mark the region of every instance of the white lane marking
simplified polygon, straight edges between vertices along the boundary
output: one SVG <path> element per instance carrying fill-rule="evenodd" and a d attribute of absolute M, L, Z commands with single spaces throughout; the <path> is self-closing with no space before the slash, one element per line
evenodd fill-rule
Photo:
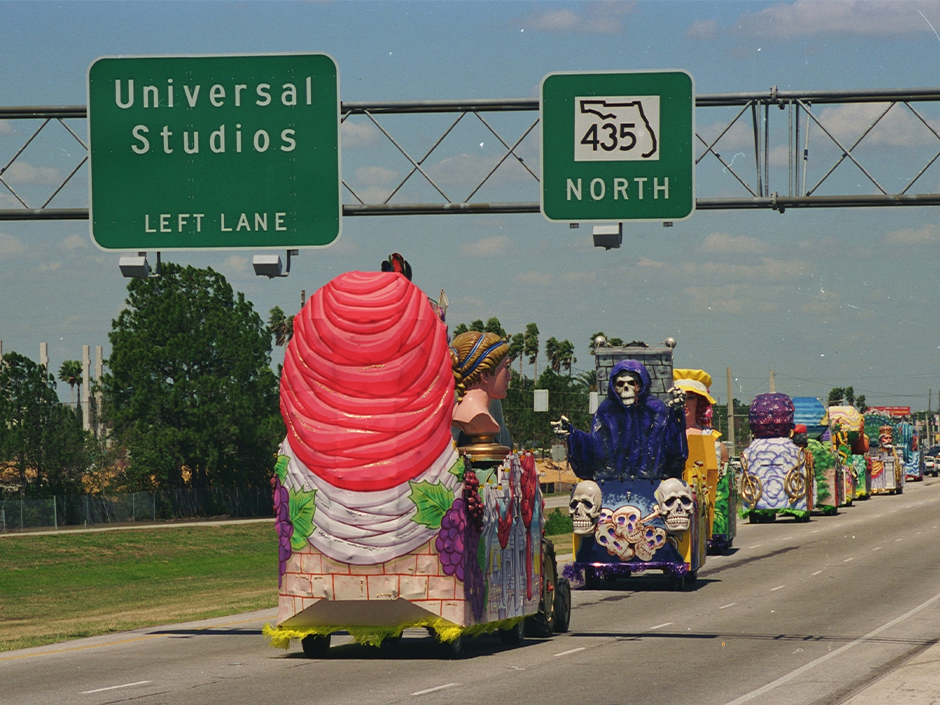
<path fill-rule="evenodd" d="M 784 537 L 780 540 L 783 541 L 789 540 L 793 538 L 792 536 L 787 536 L 789 537 Z"/>
<path fill-rule="evenodd" d="M 666 623 L 660 624 L 649 628 L 648 631 L 654 630 L 674 624 L 673 622 L 668 622 Z"/>
<path fill-rule="evenodd" d="M 723 610 L 727 608 L 729 608 L 736 605 L 738 603 L 729 603 L 729 604 L 722 606 L 719 609 Z"/>
<path fill-rule="evenodd" d="M 900 542 L 904 540 L 903 538 L 899 538 L 898 540 L 897 538 L 895 542 Z"/>
<path fill-rule="evenodd" d="M 750 701 L 794 679 L 818 665 L 835 657 L 850 649 L 871 639 L 920 612 L 940 600 L 940 592 L 917 607 L 861 637 L 804 665 L 768 684 L 727 703 L 727 705 L 740 705 Z"/>
<path fill-rule="evenodd" d="M 850 557 L 846 559 L 845 558 L 843 562 L 849 562 L 855 559 L 854 557 Z"/>
<path fill-rule="evenodd" d="M 415 692 L 410 695 L 414 696 L 418 696 L 428 694 L 439 691 L 447 689 L 453 687 L 461 685 L 457 683 L 450 683 L 443 685 Z"/>
<path fill-rule="evenodd" d="M 814 576 L 821 574 L 824 571 L 820 570 L 811 574 L 811 577 Z"/>
<path fill-rule="evenodd" d="M 882 550 L 880 549 L 883 548 L 879 546 L 872 549 L 872 551 Z"/>
<path fill-rule="evenodd" d="M 820 529 L 816 529 L 810 532 L 812 534 L 817 533 L 821 530 Z"/>
<path fill-rule="evenodd" d="M 771 589 L 770 591 L 776 591 L 784 588 L 785 587 L 784 585 L 780 585 Z"/>
<path fill-rule="evenodd" d="M 113 690 L 118 689 L 130 687 L 151 683 L 152 681 L 146 680 L 133 683 L 126 684 L 107 687 L 87 691 L 83 691 L 79 694 L 90 694 Z"/>
<path fill-rule="evenodd" d="M 567 655 L 581 651 L 586 649 L 586 647 L 577 647 L 579 648 L 574 648 L 566 651 L 554 654 L 555 657 L 558 657 Z"/>
<path fill-rule="evenodd" d="M 752 546 L 748 547 L 751 549 L 753 549 L 761 546 L 761 544 L 757 544 Z"/>

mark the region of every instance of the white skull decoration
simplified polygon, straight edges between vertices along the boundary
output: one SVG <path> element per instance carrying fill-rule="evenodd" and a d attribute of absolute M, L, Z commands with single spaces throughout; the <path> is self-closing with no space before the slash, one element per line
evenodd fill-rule
<path fill-rule="evenodd" d="M 650 561 L 658 550 L 664 546 L 666 542 L 666 532 L 657 527 L 649 525 L 645 525 L 642 530 L 642 535 L 640 540 L 635 546 L 635 555 L 643 561 Z"/>
<path fill-rule="evenodd" d="M 619 396 L 624 406 L 629 407 L 636 403 L 637 394 L 640 384 L 640 378 L 636 373 L 624 371 L 617 374 L 614 378 L 614 386 L 616 394 Z"/>
<path fill-rule="evenodd" d="M 602 491 L 597 483 L 587 480 L 578 483 L 572 492 L 569 507 L 569 513 L 572 518 L 574 533 L 581 536 L 591 535 L 602 508 Z"/>
<path fill-rule="evenodd" d="M 665 523 L 666 529 L 671 534 L 681 533 L 689 530 L 694 504 L 693 498 L 690 487 L 680 479 L 670 478 L 661 482 L 655 493 L 655 497 L 659 505 L 659 512 Z"/>
<path fill-rule="evenodd" d="M 612 521 L 619 535 L 628 539 L 630 543 L 636 543 L 640 538 L 640 533 L 642 514 L 639 508 L 631 505 L 626 505 L 617 509 L 612 516 Z"/>
<path fill-rule="evenodd" d="M 634 550 L 625 538 L 619 535 L 615 524 L 609 522 L 598 524 L 595 534 L 595 539 L 597 543 L 604 547 L 610 555 L 619 557 L 621 560 L 628 561 L 634 557 Z"/>

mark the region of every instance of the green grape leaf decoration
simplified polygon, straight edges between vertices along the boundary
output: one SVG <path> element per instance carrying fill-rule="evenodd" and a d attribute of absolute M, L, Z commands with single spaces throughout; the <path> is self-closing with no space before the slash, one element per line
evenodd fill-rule
<path fill-rule="evenodd" d="M 409 481 L 411 492 L 409 497 L 418 509 L 412 520 L 416 523 L 424 525 L 435 530 L 441 528 L 441 521 L 444 515 L 454 502 L 454 493 L 441 483 L 432 484 L 426 481 L 418 482 Z"/>
<path fill-rule="evenodd" d="M 315 511 L 315 500 L 316 490 L 308 491 L 301 491 L 289 490 L 289 517 L 294 529 L 291 539 L 291 548 L 296 551 L 301 550 L 305 547 L 308 537 L 314 532 L 313 519 Z"/>

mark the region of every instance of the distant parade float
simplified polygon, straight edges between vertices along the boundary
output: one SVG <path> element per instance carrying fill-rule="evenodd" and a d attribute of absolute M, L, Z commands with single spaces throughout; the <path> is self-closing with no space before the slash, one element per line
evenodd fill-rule
<path fill-rule="evenodd" d="M 683 476 L 684 481 L 691 486 L 704 485 L 707 514 L 706 529 L 706 545 L 709 553 L 719 554 L 730 548 L 736 535 L 737 495 L 737 484 L 734 470 L 726 461 L 723 465 L 719 445 L 720 433 L 712 428 L 712 405 L 717 403 L 710 393 L 712 378 L 706 371 L 694 369 L 674 369 L 673 374 L 675 386 L 686 394 L 685 418 L 687 441 L 689 452 Z"/>
<path fill-rule="evenodd" d="M 459 650 L 462 637 L 497 631 L 508 644 L 523 639 L 527 619 L 539 637 L 566 630 L 571 611 L 567 581 L 557 578 L 552 544 L 542 541 L 543 504 L 532 454 L 514 454 L 493 440 L 500 427 L 484 413 L 487 394 L 506 395 L 506 344 L 500 340 L 449 341 L 440 312 L 399 268 L 392 271 L 342 274 L 315 293 L 296 317 L 281 377 L 281 409 L 288 431 L 280 449 L 273 485 L 280 552 L 278 617 L 276 627 L 264 627 L 271 644 L 285 649 L 297 638 L 308 656 L 325 656 L 333 632 L 346 631 L 358 642 L 377 646 L 398 640 L 405 629 L 424 626 L 449 654 Z M 472 435 L 472 452 L 457 447 L 451 429 L 459 415 L 458 428 Z M 455 411 L 455 381 L 462 400 Z"/>
<path fill-rule="evenodd" d="M 787 394 L 769 393 L 756 396 L 750 407 L 749 419 L 753 440 L 742 454 L 741 496 L 744 504 L 743 516 L 753 523 L 772 521 L 780 514 L 793 516 L 799 522 L 810 521 L 808 498 L 812 492 L 814 478 L 807 472 L 806 453 L 794 443 L 791 437 L 794 427 L 794 406 Z"/>

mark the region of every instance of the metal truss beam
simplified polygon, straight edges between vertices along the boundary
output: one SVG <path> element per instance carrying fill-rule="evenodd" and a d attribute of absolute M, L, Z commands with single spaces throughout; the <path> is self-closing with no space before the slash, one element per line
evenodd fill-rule
<path fill-rule="evenodd" d="M 697 189 L 701 195 L 702 169 L 714 165 L 743 192 L 737 196 L 701 196 L 696 199 L 696 210 L 773 210 L 781 213 L 788 209 L 940 206 L 940 192 L 915 193 L 912 188 L 928 180 L 922 178 L 940 157 L 940 120 L 927 118 L 913 103 L 940 104 L 940 88 L 869 91 L 778 91 L 775 87 L 766 92 L 705 94 L 694 98 L 698 114 L 723 108 L 728 125 L 707 139 L 697 132 L 696 139 L 703 151 L 695 157 Z M 366 117 L 411 166 L 408 173 L 382 203 L 367 202 L 344 181 L 343 187 L 358 202 L 342 204 L 343 217 L 370 216 L 539 213 L 538 200 L 515 202 L 479 202 L 471 199 L 504 163 L 513 161 L 525 169 L 537 199 L 539 177 L 516 151 L 538 124 L 538 99 L 487 100 L 348 102 L 341 103 L 341 121 L 353 116 Z M 87 161 L 87 145 L 65 121 L 88 119 L 86 106 L 0 107 L 0 120 L 24 120 L 43 121 L 23 146 L 11 156 L 0 153 L 0 192 L 10 194 L 24 207 L 0 209 L 0 220 L 79 220 L 89 218 L 88 207 L 55 208 L 49 204 Z M 427 161 L 462 119 L 473 115 L 502 145 L 505 152 L 464 200 L 452 200 L 426 170 Z M 69 173 L 42 205 L 31 204 L 12 187 L 9 169 L 44 127 L 57 121 L 85 151 Z M 861 150 L 874 140 L 869 136 L 900 110 L 924 131 L 925 139 L 936 139 L 933 152 L 919 154 L 927 163 L 907 170 L 912 175 L 899 193 L 890 193 L 874 174 L 879 161 Z M 391 115 L 419 116 L 446 113 L 458 116 L 419 158 L 412 155 L 380 120 Z M 872 114 L 866 114 L 867 129 L 860 123 L 852 141 L 828 125 L 820 106 L 864 104 L 879 104 Z M 514 138 L 504 139 L 484 117 L 484 113 L 534 113 L 534 122 Z M 439 203 L 401 203 L 392 201 L 410 179 L 425 180 L 444 200 Z M 735 166 L 735 159 L 721 155 L 732 131 L 750 131 L 751 166 Z M 850 168 L 858 183 L 873 193 L 821 193 L 821 189 L 834 183 L 833 173 Z M 786 144 L 788 164 L 785 188 L 771 189 L 772 149 Z M 824 164 L 813 173 L 814 185 L 807 187 L 808 171 L 820 160 Z M 786 112 L 786 120 L 772 117 L 771 106 Z M 811 152 L 809 132 L 813 132 L 814 147 Z"/>

